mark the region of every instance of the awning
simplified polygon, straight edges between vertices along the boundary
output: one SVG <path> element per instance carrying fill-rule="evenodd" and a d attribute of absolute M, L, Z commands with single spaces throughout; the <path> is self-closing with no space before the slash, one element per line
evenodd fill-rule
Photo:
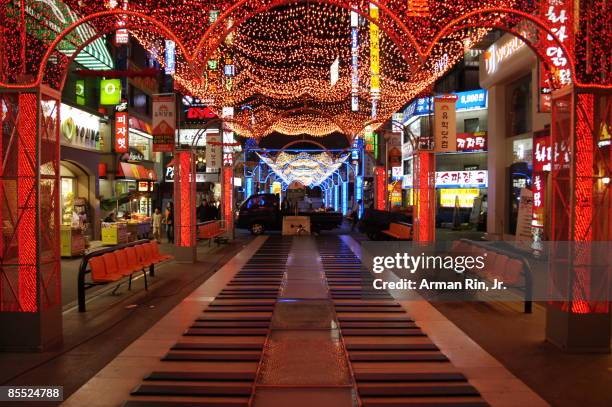
<path fill-rule="evenodd" d="M 157 177 L 155 171 L 151 169 L 148 169 L 141 165 L 135 164 L 130 163 L 120 162 L 118 168 L 117 177 L 136 180 L 142 180 L 157 181 Z"/>

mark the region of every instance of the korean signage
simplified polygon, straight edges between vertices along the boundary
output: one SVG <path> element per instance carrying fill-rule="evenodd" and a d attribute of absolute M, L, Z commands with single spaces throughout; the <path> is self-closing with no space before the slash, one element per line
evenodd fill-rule
<path fill-rule="evenodd" d="M 121 92 L 122 88 L 120 79 L 103 79 L 100 83 L 100 105 L 107 106 L 114 105 L 118 105 L 121 101 Z"/>
<path fill-rule="evenodd" d="M 351 111 L 355 112 L 359 110 L 359 70 L 358 66 L 359 50 L 359 15 L 356 11 L 351 11 Z"/>
<path fill-rule="evenodd" d="M 551 170 L 552 156 L 552 149 L 550 143 L 550 132 L 548 129 L 534 133 L 533 142 L 534 145 L 533 150 L 533 171 L 534 173 L 538 172 L 549 171 Z"/>
<path fill-rule="evenodd" d="M 488 184 L 488 170 L 477 170 L 475 171 L 440 171 L 436 172 L 436 179 L 435 183 L 436 187 L 451 188 L 487 188 Z"/>
<path fill-rule="evenodd" d="M 215 172 L 219 170 L 221 166 L 222 162 L 222 141 L 220 133 L 206 133 L 206 166 L 208 172 Z"/>
<path fill-rule="evenodd" d="M 457 142 L 457 151 L 466 152 L 487 151 L 487 132 L 475 132 L 473 133 L 463 133 L 457 134 L 456 138 Z"/>
<path fill-rule="evenodd" d="M 456 134 L 456 112 L 455 108 L 457 100 L 455 96 L 445 96 L 441 97 L 436 97 L 434 101 L 434 132 L 435 152 L 455 152 L 457 147 Z"/>
<path fill-rule="evenodd" d="M 573 4 L 568 0 L 544 0 L 541 4 L 541 13 L 557 40 L 557 42 L 550 34 L 542 33 L 541 44 L 545 48 L 545 52 L 552 62 L 551 72 L 554 80 L 558 85 L 563 86 L 568 85 L 571 81 L 571 72 L 568 59 L 559 45 L 561 43 L 571 50 L 572 42 L 571 33 L 572 31 L 570 14 Z"/>
<path fill-rule="evenodd" d="M 552 158 L 552 150 L 550 140 L 550 131 L 548 129 L 534 133 L 533 141 L 534 145 L 533 152 L 532 191 L 532 204 L 533 208 L 532 213 L 531 225 L 536 228 L 543 228 L 544 226 L 546 177 L 546 172 L 551 170 Z"/>
<path fill-rule="evenodd" d="M 120 16 L 116 24 L 117 29 L 115 33 L 115 45 L 124 45 L 129 43 L 129 32 L 125 27 L 127 23 L 127 19 L 126 16 Z M 114 9 L 120 6 L 122 10 L 128 10 L 128 0 L 109 0 L 109 8 Z"/>
<path fill-rule="evenodd" d="M 455 93 L 453 94 L 457 96 L 456 109 L 457 112 L 486 109 L 487 107 L 487 99 L 488 95 L 486 90 L 482 89 L 475 90 Z M 420 98 L 411 103 L 405 110 L 403 120 L 404 122 L 414 116 L 420 116 L 432 114 L 434 111 L 434 100 L 433 96 L 428 98 Z"/>
<path fill-rule="evenodd" d="M 152 120 L 153 152 L 173 152 L 176 124 L 176 103 L 174 95 L 153 95 L 152 100 Z"/>
<path fill-rule="evenodd" d="M 120 112 L 115 112 L 115 152 L 120 153 L 127 153 L 129 149 L 129 144 L 128 140 L 129 136 L 128 125 L 128 113 L 124 111 Z"/>

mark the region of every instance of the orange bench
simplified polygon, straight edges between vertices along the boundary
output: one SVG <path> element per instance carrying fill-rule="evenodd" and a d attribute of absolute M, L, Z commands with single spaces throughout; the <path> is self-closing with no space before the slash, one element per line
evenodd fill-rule
<path fill-rule="evenodd" d="M 475 256 L 486 256 L 485 265 L 485 270 L 468 270 L 468 272 L 477 273 L 479 277 L 483 277 L 491 282 L 496 279 L 505 283 L 507 287 L 518 289 L 524 292 L 525 296 L 524 303 L 524 313 L 532 313 L 532 279 L 531 270 L 528 261 L 520 254 L 497 247 L 490 243 L 471 241 L 466 239 L 462 239 L 458 241 L 454 241 L 451 247 L 451 252 L 456 255 L 462 255 L 469 254 Z"/>
<path fill-rule="evenodd" d="M 223 221 L 217 220 L 213 220 L 197 225 L 197 239 L 209 239 L 209 246 L 213 239 L 217 239 L 218 244 L 220 240 L 218 238 L 226 232 L 225 228 L 223 226 Z"/>
<path fill-rule="evenodd" d="M 131 289 L 132 277 L 134 273 L 142 272 L 144 277 L 145 289 L 148 290 L 147 267 L 151 276 L 154 276 L 154 265 L 173 258 L 173 256 L 160 254 L 157 241 L 139 241 L 102 250 L 88 254 L 82 260 L 78 276 L 78 303 L 80 312 L 85 312 L 85 290 L 91 286 L 118 282 L 128 276 L 128 289 Z M 91 273 L 91 283 L 85 283 L 85 277 L 87 273 Z M 118 284 L 113 291 L 113 293 L 122 285 Z"/>
<path fill-rule="evenodd" d="M 412 238 L 411 233 L 412 235 L 412 230 L 411 226 L 406 224 L 400 223 L 391 223 L 388 230 L 381 231 L 382 233 L 397 240 L 411 240 Z"/>

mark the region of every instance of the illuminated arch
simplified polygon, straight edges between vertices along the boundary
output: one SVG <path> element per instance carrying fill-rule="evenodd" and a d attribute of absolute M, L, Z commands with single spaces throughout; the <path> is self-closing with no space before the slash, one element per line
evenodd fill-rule
<path fill-rule="evenodd" d="M 87 23 L 94 23 L 99 19 L 105 22 L 105 19 L 109 19 L 115 16 L 130 16 L 143 19 L 159 29 L 158 33 L 174 41 L 181 52 L 188 60 L 190 55 L 182 42 L 171 29 L 155 18 L 143 13 L 129 10 L 109 10 L 93 13 L 81 18 L 63 29 L 61 33 L 49 44 L 47 45 L 45 53 L 39 62 L 38 71 L 34 82 L 26 84 L 13 84 L 0 82 L 1 87 L 20 89 L 30 88 L 42 84 L 49 60 L 59 44 L 70 34 L 79 27 Z M 90 41 L 81 45 L 80 49 L 87 45 Z M 115 31 L 116 28 L 107 30 L 110 32 Z M 94 36 L 94 38 L 99 38 L 99 36 Z M 103 33 L 107 33 L 106 29 Z"/>
<path fill-rule="evenodd" d="M 410 66 L 414 66 L 418 60 L 422 62 L 426 55 L 422 52 L 421 47 L 412 33 L 399 18 L 396 14 L 391 11 L 388 7 L 379 1 L 371 0 L 370 2 L 383 12 L 381 15 L 388 17 L 399 27 L 399 33 L 395 33 L 383 26 L 380 22 L 371 18 L 369 14 L 352 5 L 351 2 L 338 0 L 274 0 L 257 8 L 253 11 L 244 14 L 229 28 L 223 29 L 219 34 L 215 35 L 215 31 L 231 18 L 234 12 L 239 12 L 241 7 L 245 7 L 255 0 L 239 0 L 232 6 L 223 12 L 219 17 L 204 33 L 197 45 L 193 54 L 195 58 L 203 52 L 205 47 L 206 51 L 201 60 L 206 61 L 210 58 L 211 54 L 218 48 L 223 40 L 238 27 L 246 21 L 256 15 L 270 10 L 276 7 L 290 4 L 309 3 L 334 5 L 349 11 L 354 11 L 372 23 L 378 26 L 393 42 L 401 52 L 404 59 Z M 410 53 L 406 50 L 397 34 L 406 37 L 410 45 L 417 54 L 416 60 L 410 57 Z"/>
<path fill-rule="evenodd" d="M 455 32 L 470 28 L 485 28 L 498 29 L 509 33 L 519 38 L 530 48 L 534 51 L 537 56 L 549 66 L 554 66 L 550 57 L 543 53 L 533 41 L 525 37 L 515 28 L 503 23 L 512 17 L 520 17 L 535 25 L 535 27 L 551 37 L 555 43 L 561 48 L 565 56 L 568 60 L 568 69 L 570 69 L 572 82 L 579 85 L 580 83 L 576 76 L 576 72 L 574 55 L 567 48 L 550 29 L 547 24 L 531 14 L 522 11 L 509 8 L 497 7 L 474 10 L 452 20 L 438 32 L 425 51 L 426 58 L 429 59 L 436 46 L 442 44 L 443 39 Z M 493 16 L 496 21 L 490 21 L 486 18 L 490 17 L 494 14 L 498 14 Z M 478 22 L 469 22 L 471 18 L 476 18 Z M 420 67 L 423 68 L 426 62 Z"/>

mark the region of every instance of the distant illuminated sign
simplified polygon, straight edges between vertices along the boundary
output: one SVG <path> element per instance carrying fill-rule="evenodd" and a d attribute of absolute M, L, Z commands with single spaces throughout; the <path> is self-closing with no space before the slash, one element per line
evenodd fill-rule
<path fill-rule="evenodd" d="M 479 195 L 479 189 L 473 188 L 468 189 L 440 189 L 440 200 L 439 202 L 441 207 L 449 207 L 472 208 L 475 200 Z"/>
<path fill-rule="evenodd" d="M 457 151 L 468 152 L 483 151 L 487 151 L 487 132 L 476 132 L 472 133 L 465 133 L 457 134 Z"/>
<path fill-rule="evenodd" d="M 165 64 L 165 70 L 164 70 L 167 75 L 171 75 L 175 73 L 176 65 L 176 46 L 174 41 L 170 40 L 165 40 L 165 50 L 164 54 Z"/>
<path fill-rule="evenodd" d="M 488 188 L 488 170 L 467 170 L 465 171 L 440 171 L 436 172 L 436 177 L 435 184 L 436 188 Z M 403 188 L 413 188 L 413 176 L 409 174 L 403 176 L 402 183 Z"/>
<path fill-rule="evenodd" d="M 457 97 L 456 108 L 456 112 L 486 109 L 487 107 L 487 90 L 482 89 L 453 93 Z M 434 100 L 433 96 L 428 98 L 420 98 L 411 103 L 404 111 L 403 121 L 405 122 L 412 117 L 432 114 L 434 107 Z"/>
<path fill-rule="evenodd" d="M 453 188 L 484 188 L 488 187 L 488 170 L 477 170 L 475 171 L 442 171 L 436 172 L 436 179 L 435 183 L 436 187 Z"/>
<path fill-rule="evenodd" d="M 81 79 L 82 80 L 76 80 L 75 90 L 76 102 L 79 105 L 85 105 L 85 81 Z"/>
<path fill-rule="evenodd" d="M 508 36 L 506 40 L 493 44 L 485 51 L 484 55 L 485 67 L 487 74 L 491 75 L 497 71 L 501 63 L 511 57 L 516 52 L 525 46 L 525 44 L 522 40 L 515 36 Z"/>

